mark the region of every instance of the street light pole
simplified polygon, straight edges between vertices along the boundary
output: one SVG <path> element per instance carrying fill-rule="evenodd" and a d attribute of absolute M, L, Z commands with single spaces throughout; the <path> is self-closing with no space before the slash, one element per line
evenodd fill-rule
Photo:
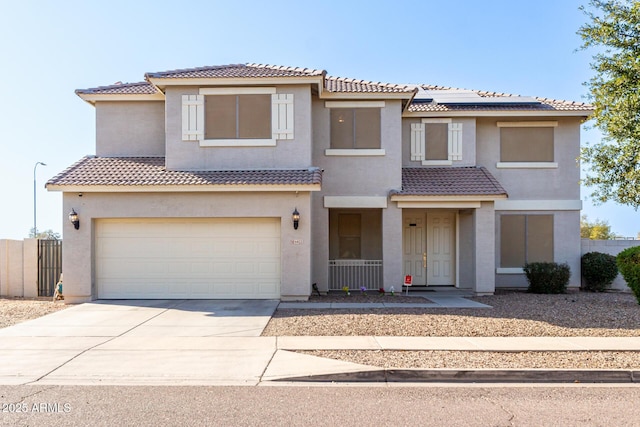
<path fill-rule="evenodd" d="M 34 222 L 33 233 L 33 237 L 36 238 L 37 236 L 36 213 L 37 211 L 36 205 L 37 207 L 36 200 L 36 169 L 38 165 L 41 165 L 46 166 L 46 164 L 42 162 L 36 162 L 34 166 L 33 173 L 33 188 L 34 204 L 33 202 L 34 210 L 33 217 L 34 219 L 33 224 Z"/>

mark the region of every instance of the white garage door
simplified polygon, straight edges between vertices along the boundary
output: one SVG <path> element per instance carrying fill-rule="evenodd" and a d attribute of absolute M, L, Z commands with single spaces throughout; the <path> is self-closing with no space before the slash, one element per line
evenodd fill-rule
<path fill-rule="evenodd" d="M 226 299 L 240 298 L 259 299 L 280 298 L 280 218 L 219 219 L 113 219 L 97 221 L 95 261 L 98 298 L 107 299 Z"/>

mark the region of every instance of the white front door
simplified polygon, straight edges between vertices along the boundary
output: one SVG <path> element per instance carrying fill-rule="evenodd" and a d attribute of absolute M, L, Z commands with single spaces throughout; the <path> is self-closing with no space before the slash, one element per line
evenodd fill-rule
<path fill-rule="evenodd" d="M 455 264 L 456 256 L 455 247 L 456 241 L 455 224 L 456 212 L 431 210 L 426 213 L 405 214 L 403 228 L 403 250 L 404 274 L 413 276 L 413 286 L 451 286 L 456 284 L 455 271 Z"/>
<path fill-rule="evenodd" d="M 428 244 L 427 253 L 427 283 L 430 285 L 455 285 L 455 212 L 447 212 L 429 211 L 427 214 L 427 240 Z"/>

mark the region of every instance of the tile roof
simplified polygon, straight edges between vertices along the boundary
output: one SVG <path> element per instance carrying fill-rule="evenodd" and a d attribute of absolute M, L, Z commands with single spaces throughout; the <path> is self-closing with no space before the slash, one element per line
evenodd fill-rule
<path fill-rule="evenodd" d="M 408 112 L 441 112 L 464 111 L 570 111 L 592 111 L 593 107 L 589 104 L 580 102 L 568 101 L 546 98 L 534 97 L 541 104 L 533 105 L 525 105 L 493 104 L 477 105 L 473 106 L 469 105 L 449 105 L 434 103 L 425 103 L 413 102 L 408 108 Z M 476 90 L 472 90 L 479 96 L 483 98 L 489 98 L 512 97 L 517 95 L 495 92 Z M 443 90 L 441 91 L 454 90 L 460 90 L 462 89 L 448 87 L 428 85 L 421 85 L 422 89 L 432 91 Z"/>
<path fill-rule="evenodd" d="M 97 94 L 120 95 L 126 94 L 127 95 L 133 94 L 134 95 L 142 95 L 155 94 L 160 92 L 153 85 L 148 82 L 139 82 L 135 83 L 117 83 L 112 85 L 86 89 L 79 89 L 74 92 L 77 94 Z"/>
<path fill-rule="evenodd" d="M 322 76 L 325 71 L 305 68 L 279 66 L 264 64 L 258 64 L 250 63 L 248 64 L 235 64 L 216 66 L 207 66 L 203 67 L 146 73 L 145 78 L 162 78 L 166 79 L 175 78 L 256 78 L 279 77 L 295 77 Z"/>
<path fill-rule="evenodd" d="M 321 184 L 322 173 L 318 168 L 300 169 L 234 170 L 196 171 L 169 171 L 165 169 L 165 157 L 98 157 L 86 156 L 47 182 L 47 186 L 139 186 L 216 185 L 241 186 L 250 185 L 308 185 Z"/>
<path fill-rule="evenodd" d="M 145 77 L 147 81 L 135 83 L 121 83 L 93 88 L 76 90 L 77 95 L 146 95 L 161 94 L 160 90 L 150 83 L 150 79 L 176 79 L 261 78 L 321 77 L 324 83 L 324 89 L 329 93 L 382 94 L 414 94 L 419 88 L 429 91 L 444 91 L 463 90 L 457 88 L 429 85 L 409 85 L 386 83 L 331 76 L 326 76 L 326 72 L 322 70 L 298 67 L 280 66 L 266 64 L 246 63 L 192 68 L 146 73 Z M 503 103 L 495 104 L 479 103 L 479 105 L 457 105 L 433 102 L 424 102 L 414 99 L 406 110 L 411 113 L 444 113 L 460 111 L 540 111 L 591 112 L 594 107 L 585 103 L 542 98 L 535 98 L 540 104 L 523 104 Z M 515 96 L 504 93 L 473 90 L 474 93 L 483 98 L 505 98 Z"/>
<path fill-rule="evenodd" d="M 506 192 L 499 182 L 483 167 L 441 167 L 436 168 L 402 168 L 402 190 L 391 190 L 391 195 L 414 196 L 459 196 L 490 195 L 507 196 Z"/>
<path fill-rule="evenodd" d="M 413 86 L 384 83 L 338 77 L 327 76 L 325 80 L 325 89 L 330 92 L 344 92 L 367 93 L 414 93 L 417 89 Z"/>

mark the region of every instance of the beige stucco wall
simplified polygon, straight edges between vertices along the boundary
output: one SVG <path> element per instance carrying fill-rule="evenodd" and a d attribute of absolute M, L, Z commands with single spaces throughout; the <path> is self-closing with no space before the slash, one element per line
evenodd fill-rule
<path fill-rule="evenodd" d="M 100 218 L 191 218 L 281 217 L 281 251 L 282 273 L 281 294 L 283 299 L 303 299 L 309 296 L 311 285 L 310 276 L 311 272 L 310 257 L 312 243 L 311 234 L 311 210 L 309 193 L 279 192 L 243 192 L 235 193 L 84 193 L 81 198 L 77 193 L 63 193 L 63 212 L 68 212 L 73 208 L 78 213 L 80 220 L 80 230 L 75 230 L 68 220 L 64 222 L 65 249 L 63 253 L 65 303 L 88 301 L 96 297 L 93 258 L 93 220 Z M 291 215 L 296 206 L 301 216 L 298 230 L 293 229 Z M 299 240 L 302 244 L 293 244 L 291 240 Z"/>
<path fill-rule="evenodd" d="M 474 211 L 470 209 L 460 210 L 458 216 L 458 224 L 459 228 L 458 233 L 459 239 L 457 248 L 459 261 L 458 266 L 458 284 L 461 289 L 473 289 L 475 282 L 475 229 L 476 231 Z"/>
<path fill-rule="evenodd" d="M 165 156 L 165 134 L 164 101 L 147 101 L 123 102 L 96 102 L 95 106 L 96 112 L 96 156 Z"/>
<path fill-rule="evenodd" d="M 474 210 L 473 215 L 475 219 L 474 251 L 475 267 L 475 282 L 473 288 L 475 293 L 479 295 L 493 294 L 496 286 L 494 265 L 496 256 L 495 248 L 496 244 L 495 213 L 493 202 L 482 202 L 480 208 Z"/>
<path fill-rule="evenodd" d="M 452 119 L 453 123 L 462 123 L 462 159 L 452 161 L 452 167 L 476 166 L 476 118 L 456 117 Z M 411 123 L 421 123 L 421 118 L 405 118 L 402 122 L 402 167 L 434 167 L 432 166 L 423 166 L 421 161 L 411 161 Z"/>
<path fill-rule="evenodd" d="M 0 296 L 23 297 L 38 297 L 38 292 L 37 280 L 38 278 L 38 239 L 12 240 L 0 239 Z"/>
<path fill-rule="evenodd" d="M 381 149 L 385 150 L 385 156 L 325 156 L 325 150 L 330 148 L 330 109 L 324 107 L 324 100 L 313 99 L 313 165 L 317 166 L 324 170 L 322 196 L 382 196 L 386 197 L 391 189 L 399 189 L 401 185 L 401 137 L 401 101 L 386 101 L 385 107 L 381 109 Z"/>
<path fill-rule="evenodd" d="M 182 95 L 191 94 L 198 94 L 199 89 L 195 87 L 169 87 L 166 91 L 166 169 L 175 170 L 241 169 L 280 168 L 305 168 L 312 166 L 311 159 L 311 90 L 310 85 L 284 85 L 276 87 L 277 93 L 294 94 L 294 139 L 288 140 L 277 140 L 276 147 L 200 147 L 199 141 L 182 141 L 182 130 L 181 111 Z"/>
<path fill-rule="evenodd" d="M 558 163 L 558 168 L 530 169 L 499 169 L 495 166 L 500 160 L 500 130 L 495 123 L 499 121 L 521 121 L 521 118 L 477 118 L 477 165 L 484 166 L 500 182 L 507 192 L 510 200 L 580 200 L 580 171 L 577 159 L 579 155 L 580 137 L 580 118 L 544 118 L 539 120 L 558 120 L 558 126 L 554 128 L 554 161 Z"/>
<path fill-rule="evenodd" d="M 325 108 L 325 100 L 313 99 L 313 165 L 324 169 L 322 191 L 313 194 L 313 229 L 314 245 L 312 250 L 313 278 L 321 290 L 326 290 L 328 286 L 329 236 L 329 209 L 324 207 L 324 196 L 374 196 L 387 198 L 390 190 L 401 188 L 401 171 L 402 163 L 401 146 L 402 142 L 401 102 L 395 100 L 385 101 L 385 107 L 381 109 L 381 148 L 385 150 L 385 156 L 327 156 L 324 151 L 330 148 L 330 109 Z M 383 279 L 385 289 L 394 286 L 397 291 L 402 284 L 402 212 L 394 203 L 388 202 L 387 207 L 382 209 L 382 239 Z"/>
<path fill-rule="evenodd" d="M 616 256 L 622 251 L 630 247 L 640 246 L 640 240 L 599 240 L 581 239 L 581 255 L 591 252 L 600 252 Z M 617 277 L 611 285 L 611 289 L 622 291 L 631 291 L 623 277 L 619 273 Z"/>
<path fill-rule="evenodd" d="M 554 261 L 560 263 L 567 263 L 571 270 L 571 276 L 568 288 L 573 289 L 579 288 L 581 279 L 580 266 L 580 228 L 579 223 L 580 211 L 508 211 L 509 214 L 552 214 L 554 217 Z M 496 288 L 527 288 L 528 284 L 524 274 L 496 274 Z M 495 269 L 499 268 L 500 258 L 500 214 L 503 212 L 496 212 L 495 221 L 496 234 L 495 261 Z"/>
<path fill-rule="evenodd" d="M 0 295 L 5 296 L 23 296 L 23 241 L 13 240 L 3 240 L 0 240 Z"/>

